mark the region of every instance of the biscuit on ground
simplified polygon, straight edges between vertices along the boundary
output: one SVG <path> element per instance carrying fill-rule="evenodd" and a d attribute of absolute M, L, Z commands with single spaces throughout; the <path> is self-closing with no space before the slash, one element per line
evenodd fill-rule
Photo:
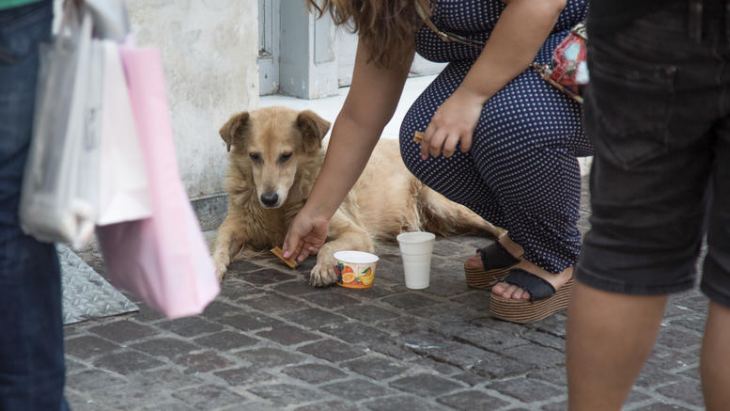
<path fill-rule="evenodd" d="M 284 253 L 282 249 L 278 246 L 271 249 L 271 252 L 290 268 L 294 269 L 296 268 L 298 264 L 295 260 L 290 258 L 288 259 L 284 257 Z"/>

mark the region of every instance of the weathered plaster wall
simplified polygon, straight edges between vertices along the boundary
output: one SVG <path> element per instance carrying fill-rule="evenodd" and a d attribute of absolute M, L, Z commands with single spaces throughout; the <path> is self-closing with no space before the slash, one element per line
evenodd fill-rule
<path fill-rule="evenodd" d="M 191 198 L 197 198 L 221 192 L 225 169 L 226 153 L 225 146 L 218 135 L 219 126 L 234 112 L 251 109 L 258 105 L 257 40 L 258 32 L 256 0 L 128 0 L 133 29 L 136 33 L 138 44 L 158 46 L 162 51 L 180 171 L 186 189 Z"/>

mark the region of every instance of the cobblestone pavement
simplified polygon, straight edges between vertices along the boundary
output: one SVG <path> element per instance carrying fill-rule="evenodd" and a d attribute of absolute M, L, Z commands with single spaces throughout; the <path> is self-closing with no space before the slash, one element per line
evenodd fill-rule
<path fill-rule="evenodd" d="M 350 290 L 341 288 L 313 289 L 304 282 L 312 262 L 293 272 L 268 256 L 234 262 L 218 299 L 200 316 L 168 322 L 145 307 L 134 315 L 91 321 L 66 327 L 68 378 L 67 396 L 74 410 L 297 410 L 301 411 L 354 410 L 566 410 L 566 387 L 564 365 L 565 313 L 528 326 L 514 325 L 489 318 L 487 292 L 468 289 L 464 284 L 462 262 L 487 240 L 474 237 L 439 239 L 434 252 L 431 287 L 422 291 L 410 291 L 403 286 L 402 269 L 395 244 L 381 244 L 376 252 L 381 256 L 374 289 Z M 702 401 L 698 378 L 698 354 L 707 301 L 694 291 L 671 299 L 658 343 L 624 409 L 629 410 L 702 410 Z M 92 253 L 83 257 L 103 274 L 100 257 Z"/>

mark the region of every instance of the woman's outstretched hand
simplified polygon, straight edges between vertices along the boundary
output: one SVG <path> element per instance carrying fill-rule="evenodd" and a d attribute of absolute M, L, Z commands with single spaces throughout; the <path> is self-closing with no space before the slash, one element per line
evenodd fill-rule
<path fill-rule="evenodd" d="M 454 154 L 458 144 L 462 153 L 468 152 L 471 148 L 473 132 L 479 119 L 485 99 L 480 95 L 464 88 L 460 87 L 440 106 L 433 116 L 429 125 L 425 131 L 421 146 L 421 157 L 424 161 L 430 156 L 437 157 L 443 154 L 447 159 Z"/>
<path fill-rule="evenodd" d="M 292 222 L 285 239 L 283 249 L 285 258 L 292 258 L 299 262 L 304 261 L 309 255 L 316 254 L 325 242 L 327 238 L 329 222 L 326 218 L 318 217 L 312 215 L 303 209 L 297 215 Z"/>

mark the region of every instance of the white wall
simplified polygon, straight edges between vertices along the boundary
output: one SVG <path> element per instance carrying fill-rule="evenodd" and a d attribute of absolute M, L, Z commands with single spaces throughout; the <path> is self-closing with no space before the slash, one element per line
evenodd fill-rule
<path fill-rule="evenodd" d="M 189 196 L 196 198 L 221 192 L 226 162 L 226 148 L 218 134 L 219 127 L 234 112 L 252 109 L 258 104 L 257 40 L 258 32 L 256 0 L 127 0 L 134 29 L 139 45 L 153 45 L 161 48 L 167 81 L 180 172 Z"/>

